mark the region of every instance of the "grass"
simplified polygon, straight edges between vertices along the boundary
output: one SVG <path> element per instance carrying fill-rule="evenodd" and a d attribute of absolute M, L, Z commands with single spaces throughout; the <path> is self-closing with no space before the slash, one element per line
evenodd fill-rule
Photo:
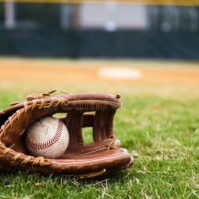
<path fill-rule="evenodd" d="M 178 198 L 199 198 L 199 96 L 189 97 L 178 98 L 171 96 L 163 96 L 152 94 L 139 94 L 135 96 L 127 95 L 122 99 L 123 107 L 117 113 L 115 120 L 115 131 L 116 135 L 121 141 L 123 145 L 135 158 L 131 172 L 122 171 L 112 175 L 94 179 L 88 179 L 80 180 L 63 176 L 53 176 L 51 175 L 45 176 L 37 174 L 30 174 L 21 172 L 13 173 L 0 173 L 0 198 L 42 198 L 118 198 Z M 2 109 L 8 106 L 9 103 L 22 100 L 26 93 L 20 94 L 14 91 L 10 91 L 0 90 L 0 108 Z M 89 140 L 90 136 L 83 136 Z M 85 134 L 91 132 L 85 130 Z"/>

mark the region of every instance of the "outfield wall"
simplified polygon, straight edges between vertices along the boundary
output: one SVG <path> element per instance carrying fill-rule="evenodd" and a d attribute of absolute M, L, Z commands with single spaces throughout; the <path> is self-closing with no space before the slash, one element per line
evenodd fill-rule
<path fill-rule="evenodd" d="M 0 55 L 7 56 L 22 56 L 55 57 L 70 57 L 74 58 L 83 57 L 91 57 L 95 58 L 104 57 L 112 57 L 147 58 L 181 59 L 199 60 L 199 34 L 195 33 L 174 33 L 127 31 L 114 32 L 98 31 L 57 31 L 49 29 L 16 29 L 10 30 L 4 29 L 0 29 Z"/>

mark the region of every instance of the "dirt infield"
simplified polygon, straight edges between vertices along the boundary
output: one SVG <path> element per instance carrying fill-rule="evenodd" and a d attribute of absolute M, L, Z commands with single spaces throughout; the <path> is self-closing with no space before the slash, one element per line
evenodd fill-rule
<path fill-rule="evenodd" d="M 113 80 L 108 78 L 104 78 L 99 76 L 99 72 L 100 68 L 120 67 L 121 68 L 134 68 L 140 71 L 142 77 L 134 80 L 122 78 L 121 77 L 119 81 L 124 82 L 133 83 L 171 83 L 194 84 L 199 85 L 199 63 L 166 62 L 134 61 L 127 61 L 129 62 L 121 61 L 88 61 L 84 60 L 80 61 L 39 59 L 25 59 L 11 58 L 13 59 L 5 58 L 0 58 L 0 79 L 10 81 L 34 81 L 57 82 L 61 83 L 68 82 L 85 82 L 108 81 L 117 81 L 117 79 Z"/>
<path fill-rule="evenodd" d="M 87 92 L 120 94 L 123 96 L 136 96 L 153 95 L 167 97 L 186 98 L 199 97 L 199 63 L 177 62 L 155 61 L 143 61 L 121 60 L 80 60 L 54 59 L 33 59 L 11 58 L 0 58 L 0 90 L 17 92 L 19 95 L 24 94 L 45 92 L 54 89 L 59 89 L 69 93 L 83 93 Z"/>

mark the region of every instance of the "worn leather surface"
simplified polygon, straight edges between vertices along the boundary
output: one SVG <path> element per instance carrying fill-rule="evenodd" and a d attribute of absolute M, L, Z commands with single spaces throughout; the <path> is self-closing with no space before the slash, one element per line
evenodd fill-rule
<path fill-rule="evenodd" d="M 64 94 L 66 95 L 52 96 L 48 95 L 36 96 L 29 96 L 27 101 L 18 103 L 5 110 L 0 112 L 0 124 L 1 128 L 0 133 L 0 169 L 8 169 L 47 173 L 59 173 L 77 176 L 91 177 L 109 173 L 115 171 L 126 168 L 132 165 L 132 158 L 126 149 L 121 148 L 121 142 L 115 138 L 113 126 L 113 122 L 116 111 L 121 105 L 119 98 L 119 96 L 115 96 L 102 94 Z M 24 137 L 27 127 L 39 119 L 46 116 L 50 116 L 56 113 L 66 113 L 66 116 L 59 118 L 64 121 L 69 131 L 69 146 L 63 155 L 56 159 L 46 159 L 42 157 L 35 157 L 28 153 L 24 144 Z M 93 143 L 85 144 L 82 135 L 82 128 L 86 127 L 93 127 Z"/>

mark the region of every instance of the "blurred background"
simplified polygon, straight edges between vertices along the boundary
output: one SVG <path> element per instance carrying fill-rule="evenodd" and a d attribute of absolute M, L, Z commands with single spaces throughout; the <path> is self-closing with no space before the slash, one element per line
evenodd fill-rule
<path fill-rule="evenodd" d="M 144 58 L 151 59 L 151 58 L 199 60 L 199 7 L 195 6 L 191 1 L 185 1 L 179 2 L 171 1 L 167 4 L 168 1 L 161 1 L 163 5 L 150 4 L 150 2 L 143 4 L 139 4 L 133 1 L 121 2 L 115 1 L 104 1 L 96 3 L 95 1 L 76 3 L 64 3 L 57 2 L 49 3 L 47 1 L 36 3 L 37 1 L 31 3 L 27 1 L 23 3 L 8 1 L 0 3 L 0 55 L 38 57 L 57 57 L 80 58 Z"/>
<path fill-rule="evenodd" d="M 136 1 L 136 0 L 115 1 L 97 0 L 11 0 L 9 1 L 0 1 L 0 89 L 23 90 L 27 91 L 34 90 L 43 91 L 58 88 L 72 92 L 95 92 L 120 93 L 124 95 L 136 95 L 152 94 L 171 96 L 178 94 L 188 97 L 188 92 L 192 90 L 191 96 L 199 95 L 199 25 L 199 0 L 167 0 L 163 1 L 149 0 Z"/>

